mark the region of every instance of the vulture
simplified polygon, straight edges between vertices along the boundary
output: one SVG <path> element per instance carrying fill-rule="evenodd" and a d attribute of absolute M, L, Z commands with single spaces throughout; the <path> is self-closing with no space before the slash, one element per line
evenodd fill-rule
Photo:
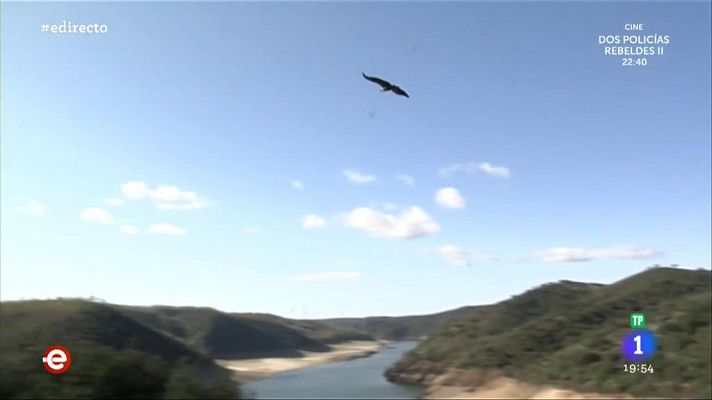
<path fill-rule="evenodd" d="M 362 74 L 365 79 L 375 83 L 381 86 L 381 91 L 384 92 L 391 91 L 397 95 L 404 96 L 409 98 L 409 95 L 402 89 L 400 87 L 380 78 L 368 76 L 362 72 Z"/>

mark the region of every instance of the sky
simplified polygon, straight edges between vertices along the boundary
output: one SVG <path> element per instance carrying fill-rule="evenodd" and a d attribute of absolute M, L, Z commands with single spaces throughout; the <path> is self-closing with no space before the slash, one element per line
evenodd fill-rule
<path fill-rule="evenodd" d="M 505 3 L 2 3 L 0 296 L 2 300 L 94 296 L 116 304 L 207 306 L 233 312 L 265 312 L 298 318 L 420 314 L 499 301 L 542 284 L 563 279 L 610 283 L 657 264 L 710 269 L 711 231 L 710 3 L 521 2 Z M 625 23 L 643 23 L 645 34 L 670 35 L 663 56 L 647 56 L 647 66 L 622 66 L 622 57 L 604 55 L 598 35 L 626 35 Z M 107 24 L 105 34 L 60 34 L 41 31 L 41 25 L 63 22 Z M 410 94 L 410 99 L 383 92 L 361 77 L 361 72 L 393 81 Z"/>

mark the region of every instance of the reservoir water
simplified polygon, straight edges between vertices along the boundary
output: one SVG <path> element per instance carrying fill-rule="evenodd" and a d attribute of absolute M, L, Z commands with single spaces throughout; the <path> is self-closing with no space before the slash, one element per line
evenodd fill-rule
<path fill-rule="evenodd" d="M 347 361 L 325 364 L 308 367 L 275 375 L 268 378 L 243 385 L 241 389 L 244 395 L 261 399 L 288 398 L 404 398 L 417 399 L 421 393 L 420 386 L 401 385 L 388 382 L 383 375 L 384 371 L 399 360 L 405 353 L 415 347 L 418 342 L 394 342 L 372 356 Z"/>

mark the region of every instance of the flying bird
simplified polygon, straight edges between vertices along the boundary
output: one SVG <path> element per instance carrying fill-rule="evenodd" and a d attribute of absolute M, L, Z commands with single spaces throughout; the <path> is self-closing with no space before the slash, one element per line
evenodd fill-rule
<path fill-rule="evenodd" d="M 381 91 L 384 92 L 390 91 L 398 95 L 403 96 L 409 98 L 409 95 L 402 89 L 400 87 L 380 78 L 368 76 L 363 73 L 362 74 L 365 79 L 375 83 L 381 86 Z"/>

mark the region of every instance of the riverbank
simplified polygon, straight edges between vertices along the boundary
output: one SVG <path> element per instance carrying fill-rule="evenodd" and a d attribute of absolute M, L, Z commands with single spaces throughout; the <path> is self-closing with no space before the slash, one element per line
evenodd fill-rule
<path fill-rule="evenodd" d="M 275 374 L 319 364 L 343 361 L 359 358 L 366 357 L 378 352 L 383 346 L 387 345 L 387 341 L 350 341 L 342 343 L 331 345 L 331 350 L 326 352 L 302 352 L 302 357 L 267 358 L 234 360 L 215 360 L 218 364 L 234 372 L 238 381 L 243 384 L 268 377 Z"/>
<path fill-rule="evenodd" d="M 594 393 L 584 393 L 547 385 L 535 385 L 504 376 L 501 372 L 493 370 L 466 370 L 450 368 L 448 369 L 426 373 L 421 369 L 404 373 L 391 370 L 388 374 L 389 380 L 398 382 L 423 384 L 425 388 L 423 395 L 423 399 L 473 399 L 496 398 L 549 399 L 591 399 L 620 398 L 633 399 L 631 395 L 619 394 L 615 395 Z"/>
<path fill-rule="evenodd" d="M 548 386 L 531 385 L 508 377 L 499 377 L 481 386 L 475 387 L 468 386 L 430 385 L 426 388 L 423 395 L 424 399 L 487 399 L 496 398 L 505 399 L 510 398 L 533 399 L 608 399 L 612 398 L 611 394 L 583 393 L 565 389 Z M 621 399 L 629 399 L 633 397 L 626 395 L 615 395 L 614 398 Z"/>
<path fill-rule="evenodd" d="M 321 364 L 311 366 L 282 373 L 242 385 L 239 388 L 246 398 L 271 399 L 285 398 L 292 399 L 420 399 L 422 394 L 422 388 L 418 386 L 404 385 L 389 382 L 383 377 L 383 372 L 406 353 L 415 347 L 416 342 L 407 341 L 405 342 L 392 342 L 380 349 L 377 353 L 367 357 L 360 357 L 349 361 Z"/>

